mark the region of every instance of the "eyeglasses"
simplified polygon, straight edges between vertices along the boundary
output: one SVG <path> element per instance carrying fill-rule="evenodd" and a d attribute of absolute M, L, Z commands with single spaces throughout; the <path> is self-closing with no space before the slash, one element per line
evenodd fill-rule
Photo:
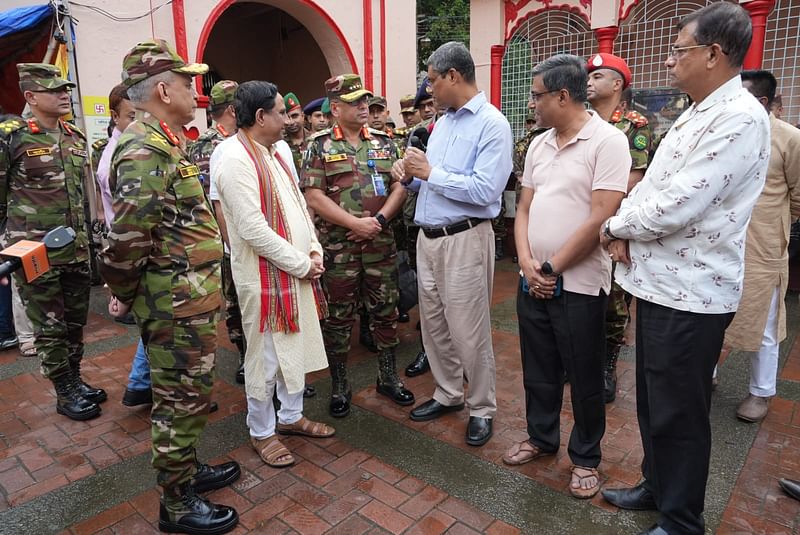
<path fill-rule="evenodd" d="M 562 90 L 560 89 L 553 89 L 555 90 L 550 90 L 537 93 L 532 91 L 529 94 L 529 99 L 534 102 L 538 101 L 538 99 L 542 96 L 550 93 L 559 92 Z"/>
<path fill-rule="evenodd" d="M 699 44 L 697 45 L 685 46 L 681 47 L 673 45 L 670 49 L 668 53 L 668 57 L 677 59 L 682 57 L 686 54 L 688 50 L 699 48 L 703 48 L 713 46 L 710 44 Z"/>

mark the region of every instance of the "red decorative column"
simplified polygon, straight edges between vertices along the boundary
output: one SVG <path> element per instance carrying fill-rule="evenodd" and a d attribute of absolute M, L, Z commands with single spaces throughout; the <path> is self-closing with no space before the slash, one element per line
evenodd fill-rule
<path fill-rule="evenodd" d="M 619 32 L 619 26 L 610 26 L 595 29 L 594 31 L 598 42 L 598 52 L 603 53 L 613 54 L 615 40 Z"/>
<path fill-rule="evenodd" d="M 502 62 L 505 50 L 504 45 L 492 45 L 490 55 L 491 55 L 490 66 L 490 101 L 498 110 L 501 108 L 502 80 Z"/>
<path fill-rule="evenodd" d="M 772 12 L 775 4 L 775 0 L 753 0 L 753 1 L 741 4 L 749 13 L 751 18 L 753 34 L 750 46 L 744 60 L 744 69 L 758 69 L 762 67 L 767 20 L 768 15 Z"/>

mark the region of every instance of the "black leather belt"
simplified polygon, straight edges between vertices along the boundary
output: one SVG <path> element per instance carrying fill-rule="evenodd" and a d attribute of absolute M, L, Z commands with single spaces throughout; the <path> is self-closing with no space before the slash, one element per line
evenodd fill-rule
<path fill-rule="evenodd" d="M 469 218 L 469 219 L 443 227 L 430 228 L 422 227 L 422 230 L 426 237 L 430 239 L 453 235 L 470 229 L 487 220 L 486 219 L 476 218 Z"/>

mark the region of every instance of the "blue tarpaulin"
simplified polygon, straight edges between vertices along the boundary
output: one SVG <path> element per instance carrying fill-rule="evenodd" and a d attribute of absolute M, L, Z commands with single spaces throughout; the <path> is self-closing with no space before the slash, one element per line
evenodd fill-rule
<path fill-rule="evenodd" d="M 22 7 L 0 12 L 0 38 L 22 31 L 33 28 L 52 15 L 52 7 L 48 4 L 42 5 L 38 5 Z"/>

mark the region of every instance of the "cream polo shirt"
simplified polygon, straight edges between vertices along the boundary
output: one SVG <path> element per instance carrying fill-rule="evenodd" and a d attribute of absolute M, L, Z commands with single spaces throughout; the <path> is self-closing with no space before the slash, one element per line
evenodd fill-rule
<path fill-rule="evenodd" d="M 604 121 L 594 112 L 590 110 L 591 118 L 572 140 L 559 149 L 554 128 L 534 139 L 527 153 L 522 181 L 522 186 L 535 190 L 529 214 L 528 239 L 533 257 L 541 263 L 552 257 L 590 216 L 592 191 L 599 190 L 625 192 L 631 165 L 631 158 L 627 137 L 617 128 Z M 562 273 L 564 290 L 587 295 L 599 295 L 601 289 L 609 294 L 611 283 L 611 262 L 608 255 L 601 247 L 598 240 L 596 248 L 579 262 Z"/>
<path fill-rule="evenodd" d="M 619 265 L 616 270 L 617 282 L 627 291 L 639 298 L 675 309 L 699 313 L 729 313 L 737 310 L 742 288 L 746 232 L 752 210 L 764 185 L 770 153 L 770 133 L 767 113 L 757 100 L 742 86 L 741 78 L 737 75 L 683 113 L 664 137 L 643 179 L 623 202 L 617 215 L 610 220 L 610 230 L 615 237 L 630 240 L 631 267 Z"/>

